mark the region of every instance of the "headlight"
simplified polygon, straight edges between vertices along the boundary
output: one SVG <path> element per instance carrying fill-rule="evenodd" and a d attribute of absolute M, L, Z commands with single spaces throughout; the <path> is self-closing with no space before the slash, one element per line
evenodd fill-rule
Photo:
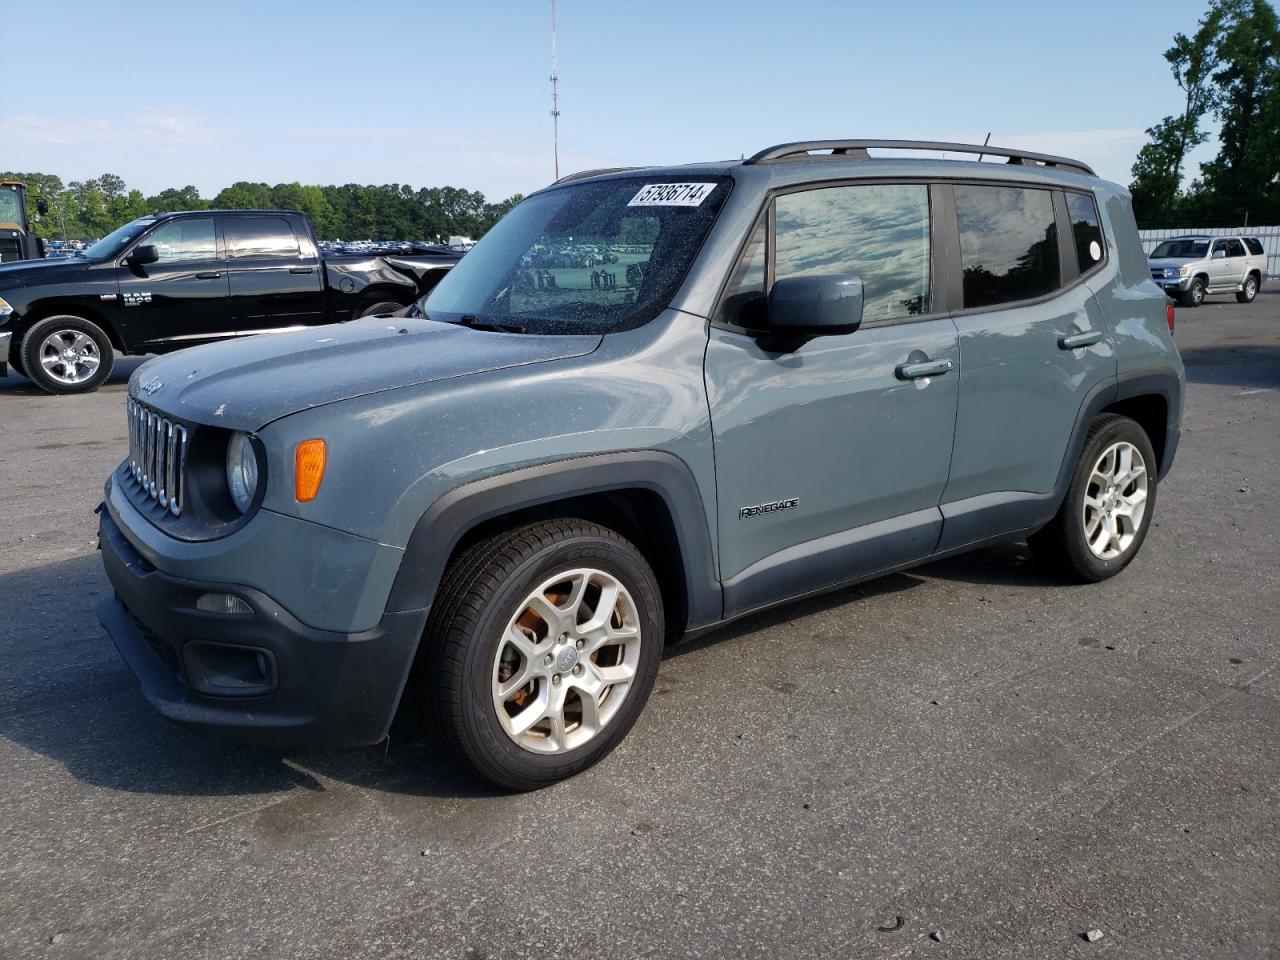
<path fill-rule="evenodd" d="M 1178 268 L 1178 276 L 1186 276 L 1190 273 L 1190 269 L 1188 265 L 1184 265 Z"/>
<path fill-rule="evenodd" d="M 0 298 L 0 317 L 7 317 L 13 313 L 13 308 L 2 298 Z"/>
<path fill-rule="evenodd" d="M 228 490 L 232 500 L 239 511 L 243 514 L 249 509 L 256 495 L 259 481 L 258 463 L 256 454 L 249 436 L 241 432 L 234 432 L 228 444 L 226 462 L 226 471 Z"/>

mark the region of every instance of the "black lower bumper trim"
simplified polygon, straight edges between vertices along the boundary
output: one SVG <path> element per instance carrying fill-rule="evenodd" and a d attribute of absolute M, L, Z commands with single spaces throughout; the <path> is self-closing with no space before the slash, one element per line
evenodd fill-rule
<path fill-rule="evenodd" d="M 267 745 L 312 747 L 373 744 L 384 738 L 391 724 L 425 624 L 427 610 L 388 613 L 372 630 L 351 634 L 318 630 L 304 625 L 262 592 L 239 585 L 199 582 L 172 577 L 155 569 L 134 549 L 107 510 L 100 511 L 100 536 L 104 565 L 115 592 L 98 607 L 99 620 L 138 679 L 144 695 L 161 714 L 175 722 Z M 187 681 L 183 648 L 192 641 L 269 650 L 274 661 L 275 685 L 269 693 L 252 696 L 202 694 Z M 248 603 L 253 613 L 232 615 L 203 612 L 195 606 L 200 595 L 211 592 L 236 594 Z"/>

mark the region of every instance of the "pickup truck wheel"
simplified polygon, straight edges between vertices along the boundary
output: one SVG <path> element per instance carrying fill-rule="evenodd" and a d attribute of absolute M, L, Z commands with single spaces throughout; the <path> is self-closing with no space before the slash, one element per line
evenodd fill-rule
<path fill-rule="evenodd" d="M 389 314 L 402 309 L 404 305 L 394 302 L 387 301 L 374 304 L 364 309 L 359 313 L 357 318 L 361 318 L 378 315 Z"/>
<path fill-rule="evenodd" d="M 1206 292 L 1204 281 L 1199 278 L 1194 278 L 1186 291 L 1182 293 L 1180 298 L 1183 306 L 1188 307 L 1196 307 L 1202 304 L 1205 298 Z"/>
<path fill-rule="evenodd" d="M 1258 291 L 1258 282 L 1256 277 L 1252 274 L 1245 279 L 1243 289 L 1235 294 L 1237 302 L 1245 304 L 1252 302 L 1256 296 Z"/>
<path fill-rule="evenodd" d="M 38 386 L 50 393 L 65 394 L 91 392 L 107 379 L 112 369 L 114 356 L 110 340 L 102 329 L 84 318 L 73 315 L 58 315 L 43 319 L 32 326 L 23 337 L 21 349 L 21 364 L 24 374 Z"/>
<path fill-rule="evenodd" d="M 1119 573 L 1136 556 L 1148 531 L 1155 506 L 1157 489 L 1157 461 L 1147 433 L 1133 420 L 1111 413 L 1097 417 L 1090 429 L 1065 499 L 1053 521 L 1027 541 L 1037 558 L 1066 579 L 1095 583 Z"/>
<path fill-rule="evenodd" d="M 506 789 L 521 791 L 544 787 L 575 774 L 601 760 L 622 740 L 640 714 L 654 683 L 662 651 L 664 633 L 662 597 L 652 571 L 638 550 L 614 531 L 580 519 L 556 519 L 531 524 L 480 542 L 451 564 L 429 620 L 419 672 L 422 703 L 434 728 L 476 774 Z"/>

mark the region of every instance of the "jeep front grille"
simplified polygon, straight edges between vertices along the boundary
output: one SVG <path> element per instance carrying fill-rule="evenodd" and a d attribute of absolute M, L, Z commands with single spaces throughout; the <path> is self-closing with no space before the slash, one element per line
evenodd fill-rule
<path fill-rule="evenodd" d="M 176 516 L 180 516 L 184 507 L 185 472 L 189 433 L 185 427 L 129 398 L 127 408 L 129 431 L 129 473 L 139 485 L 143 494 Z"/>

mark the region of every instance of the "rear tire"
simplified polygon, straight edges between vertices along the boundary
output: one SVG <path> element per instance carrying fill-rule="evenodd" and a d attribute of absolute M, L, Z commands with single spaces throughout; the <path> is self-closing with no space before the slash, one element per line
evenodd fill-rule
<path fill-rule="evenodd" d="M 573 775 L 600 761 L 622 740 L 639 716 L 656 678 L 665 636 L 662 598 L 654 574 L 637 548 L 610 529 L 579 519 L 554 519 L 526 525 L 477 543 L 452 561 L 430 615 L 419 658 L 420 701 L 429 722 L 473 773 L 507 790 L 525 791 L 544 787 Z"/>
<path fill-rule="evenodd" d="M 383 302 L 375 303 L 364 309 L 358 314 L 357 319 L 372 316 L 384 314 L 390 314 L 402 309 L 404 305 L 395 302 L 385 301 Z"/>
<path fill-rule="evenodd" d="M 1243 289 L 1235 294 L 1237 302 L 1244 304 L 1252 302 L 1255 298 L 1258 292 L 1258 280 L 1252 273 L 1245 281 Z"/>
<path fill-rule="evenodd" d="M 1188 289 L 1180 295 L 1180 299 L 1183 306 L 1190 308 L 1196 307 L 1202 304 L 1205 298 L 1206 292 L 1206 288 L 1203 280 L 1197 277 L 1193 279 Z"/>
<path fill-rule="evenodd" d="M 1156 503 L 1158 464 L 1148 435 L 1134 420 L 1114 414 L 1102 414 L 1092 423 L 1062 506 L 1052 521 L 1027 541 L 1033 553 L 1046 567 L 1066 579 L 1081 582 L 1097 582 L 1117 574 L 1135 558 L 1149 529 Z"/>
<path fill-rule="evenodd" d="M 21 368 L 25 376 L 45 391 L 55 394 L 75 394 L 95 391 L 110 375 L 114 359 L 113 347 L 105 332 L 94 323 L 75 315 L 56 315 L 36 322 L 24 335 L 20 350 Z"/>

